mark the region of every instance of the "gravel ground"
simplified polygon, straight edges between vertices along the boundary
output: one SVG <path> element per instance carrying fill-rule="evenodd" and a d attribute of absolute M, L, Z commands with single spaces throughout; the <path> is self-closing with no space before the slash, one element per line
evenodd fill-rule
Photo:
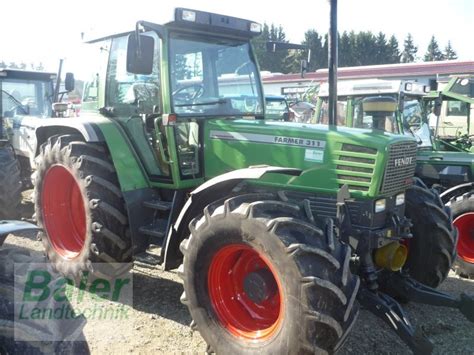
<path fill-rule="evenodd" d="M 182 292 L 182 282 L 175 272 L 166 272 L 156 268 L 151 268 L 135 265 L 133 272 L 134 293 L 133 298 L 133 306 L 129 310 L 129 318 L 113 327 L 108 323 L 88 322 L 84 329 L 85 336 L 89 344 L 92 354 L 111 353 L 115 354 L 130 353 L 146 354 L 151 353 L 167 354 L 174 353 L 205 353 L 206 345 L 198 332 L 193 332 L 189 327 L 191 318 L 186 308 L 180 303 L 179 298 Z M 409 304 L 404 307 L 412 323 L 422 328 L 423 332 L 435 343 L 435 354 L 474 354 L 474 325 L 465 319 L 458 311 L 446 308 L 423 305 Z M 366 311 L 362 310 L 344 347 L 340 350 L 339 354 L 404 354 L 411 352 L 398 338 L 382 321 Z M 474 294 L 474 280 L 461 279 L 452 273 L 439 289 L 457 295 L 464 291 Z M 34 235 L 18 236 L 10 235 L 5 242 L 6 246 L 14 246 L 31 250 L 41 255 L 42 251 L 41 242 L 37 241 Z M 25 211 L 32 211 L 28 200 L 24 206 Z"/>

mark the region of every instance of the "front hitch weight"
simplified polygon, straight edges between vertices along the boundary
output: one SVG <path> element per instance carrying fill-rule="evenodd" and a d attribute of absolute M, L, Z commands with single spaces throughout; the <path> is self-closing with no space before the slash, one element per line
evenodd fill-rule
<path fill-rule="evenodd" d="M 461 294 L 460 298 L 456 298 L 452 296 L 422 284 L 411 278 L 405 275 L 399 273 L 391 275 L 384 286 L 384 288 L 387 292 L 401 296 L 413 302 L 458 309 L 469 321 L 474 322 L 474 297 L 465 293 Z"/>
<path fill-rule="evenodd" d="M 407 316 L 399 304 L 392 298 L 384 293 L 371 291 L 366 288 L 361 288 L 358 294 L 358 300 L 361 305 L 375 315 L 384 320 L 411 349 L 414 354 L 431 354 L 434 346 L 432 342 L 422 334 L 422 332 L 414 328 L 409 321 Z"/>

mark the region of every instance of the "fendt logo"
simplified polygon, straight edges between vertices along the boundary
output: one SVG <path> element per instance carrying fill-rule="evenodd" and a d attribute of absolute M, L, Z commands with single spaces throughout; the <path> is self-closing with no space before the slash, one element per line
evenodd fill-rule
<path fill-rule="evenodd" d="M 394 160 L 394 166 L 397 167 L 401 167 L 405 166 L 410 165 L 413 163 L 413 157 L 407 157 L 403 158 L 399 158 Z"/>

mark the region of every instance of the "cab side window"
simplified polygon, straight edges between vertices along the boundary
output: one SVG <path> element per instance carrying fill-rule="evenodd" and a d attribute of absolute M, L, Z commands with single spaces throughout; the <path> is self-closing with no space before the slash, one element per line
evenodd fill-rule
<path fill-rule="evenodd" d="M 109 59 L 107 75 L 107 89 L 106 106 L 113 107 L 116 115 L 127 117 L 136 114 L 152 114 L 161 112 L 160 93 L 159 56 L 159 39 L 153 32 L 144 34 L 154 39 L 154 61 L 153 72 L 149 75 L 140 75 L 127 72 L 126 67 L 128 36 L 119 37 L 112 40 L 112 44 Z"/>

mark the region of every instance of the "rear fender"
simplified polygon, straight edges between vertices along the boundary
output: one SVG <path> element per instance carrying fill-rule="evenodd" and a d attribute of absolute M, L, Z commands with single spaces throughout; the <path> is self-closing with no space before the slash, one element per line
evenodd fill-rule
<path fill-rule="evenodd" d="M 180 242 L 189 234 L 188 226 L 192 219 L 200 215 L 205 207 L 212 202 L 226 196 L 241 182 L 245 180 L 257 180 L 267 173 L 273 173 L 297 176 L 301 174 L 302 170 L 298 169 L 268 166 L 258 166 L 233 171 L 216 177 L 206 182 L 190 193 L 189 197 L 176 220 L 169 229 L 162 250 L 162 257 L 164 269 L 169 270 L 178 267 L 182 259 L 182 255 L 179 249 Z"/>
<path fill-rule="evenodd" d="M 440 197 L 443 203 L 444 204 L 448 203 L 453 197 L 459 196 L 474 189 L 474 182 L 469 182 L 452 187 L 440 194 Z"/>
<path fill-rule="evenodd" d="M 47 141 L 49 137 L 56 135 L 61 135 L 74 134 L 82 136 L 85 142 L 96 143 L 102 142 L 106 144 L 115 167 L 120 184 L 121 190 L 125 192 L 149 187 L 148 178 L 140 160 L 126 134 L 117 122 L 99 115 L 92 117 L 87 117 L 87 120 L 79 118 L 69 119 L 59 119 L 45 120 L 45 124 L 36 128 L 36 138 L 37 142 L 36 155 L 38 155 L 40 146 Z"/>

